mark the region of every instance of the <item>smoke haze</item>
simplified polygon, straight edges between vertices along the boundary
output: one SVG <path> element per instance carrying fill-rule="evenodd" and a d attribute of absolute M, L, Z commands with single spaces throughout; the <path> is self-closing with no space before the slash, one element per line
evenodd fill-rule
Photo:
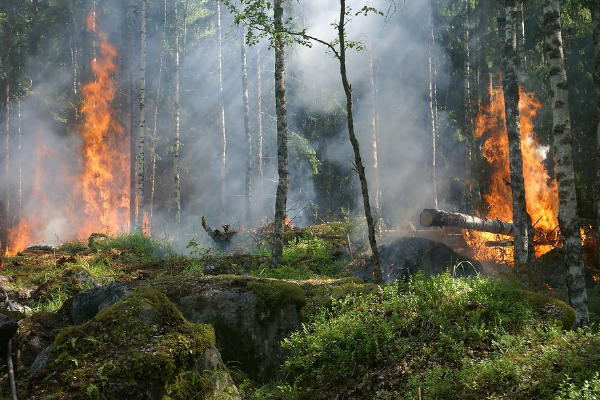
<path fill-rule="evenodd" d="M 203 214 L 214 228 L 229 222 L 234 228 L 259 226 L 262 220 L 272 221 L 277 178 L 273 76 L 273 52 L 265 41 L 247 49 L 253 159 L 252 194 L 253 221 L 245 221 L 244 202 L 246 160 L 239 31 L 225 7 L 221 5 L 223 94 L 227 137 L 226 212 L 221 219 L 221 149 L 218 68 L 215 1 L 200 1 L 189 6 L 186 31 L 180 30 L 181 56 L 181 133 L 182 245 L 191 238 L 208 240 L 199 223 Z M 433 206 L 433 192 L 429 172 L 432 154 L 429 121 L 429 42 L 428 1 L 422 0 L 391 6 L 388 1 L 377 0 L 370 5 L 389 13 L 382 15 L 355 16 L 347 25 L 347 39 L 361 41 L 368 50 L 348 53 L 348 73 L 354 92 L 355 124 L 373 200 L 375 195 L 371 120 L 373 107 L 368 95 L 374 78 L 377 119 L 377 145 L 382 217 L 390 227 L 405 227 L 415 221 L 421 209 Z M 39 222 L 31 241 L 53 243 L 88 234 L 76 228 L 86 211 L 69 208 L 73 184 L 82 168 L 82 135 L 72 127 L 80 123 L 81 86 L 74 86 L 73 69 L 84 84 L 92 80 L 90 65 L 94 35 L 85 29 L 85 11 L 72 19 L 80 25 L 47 35 L 40 45 L 40 53 L 25 66 L 32 83 L 29 94 L 20 105 L 21 151 L 12 143 L 11 165 L 23 167 L 18 175 L 14 166 L 9 185 L 13 194 L 22 180 L 22 203 L 20 218 Z M 352 170 L 354 158 L 347 134 L 344 97 L 337 59 L 318 42 L 310 48 L 295 44 L 286 49 L 287 111 L 291 136 L 299 137 L 290 150 L 290 188 L 287 213 L 298 226 L 340 216 L 340 206 L 353 215 L 363 214 L 358 177 Z M 146 178 L 150 178 L 152 155 L 149 145 L 156 142 L 156 177 L 151 230 L 153 235 L 174 237 L 173 152 L 174 113 L 172 31 L 163 42 L 163 2 L 149 2 L 146 85 Z M 98 2 L 97 23 L 118 51 L 119 71 L 113 76 L 118 86 L 113 104 L 114 118 L 127 128 L 131 120 L 128 83 L 129 53 L 125 4 L 114 1 Z M 297 26 L 306 28 L 308 34 L 329 42 L 336 39 L 336 30 L 331 24 L 339 20 L 339 4 L 314 0 L 287 4 Z M 261 73 L 263 142 L 263 176 L 258 175 L 258 67 Z M 431 51 L 440 75 L 447 71 L 444 55 L 435 44 Z M 344 186 L 343 192 L 328 192 L 326 188 L 335 184 Z M 352 0 L 347 5 L 357 12 L 364 4 Z M 319 162 L 318 173 L 313 176 L 311 160 Z M 157 103 L 156 137 L 154 141 L 154 114 Z M 49 64 L 45 57 L 52 53 L 57 61 Z M 147 181 L 145 199 L 150 200 L 150 185 Z M 72 55 L 79 42 L 83 53 Z M 57 109 L 58 104 L 70 104 L 70 109 Z M 121 229 L 127 229 L 128 221 L 123 221 Z M 68 60 L 78 60 L 75 68 Z M 106 227 L 98 226 L 94 229 L 104 231 Z M 168 19 L 172 18 L 169 1 Z M 13 121 L 17 120 L 13 104 Z"/>

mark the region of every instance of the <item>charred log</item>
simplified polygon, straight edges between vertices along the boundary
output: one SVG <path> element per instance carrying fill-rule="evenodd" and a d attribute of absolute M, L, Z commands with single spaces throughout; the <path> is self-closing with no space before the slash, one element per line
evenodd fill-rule
<path fill-rule="evenodd" d="M 236 230 L 232 229 L 229 224 L 222 225 L 223 230 L 215 229 L 214 231 L 208 224 L 204 216 L 202 216 L 201 219 L 202 226 L 207 233 L 211 238 L 218 246 L 222 248 L 227 247 L 230 243 L 232 238 L 237 232 Z"/>
<path fill-rule="evenodd" d="M 513 224 L 497 220 L 487 219 L 465 214 L 449 212 L 433 209 L 424 209 L 420 216 L 420 222 L 422 226 L 427 227 L 435 226 L 440 227 L 448 226 L 494 233 L 505 235 L 514 235 L 514 228 Z"/>

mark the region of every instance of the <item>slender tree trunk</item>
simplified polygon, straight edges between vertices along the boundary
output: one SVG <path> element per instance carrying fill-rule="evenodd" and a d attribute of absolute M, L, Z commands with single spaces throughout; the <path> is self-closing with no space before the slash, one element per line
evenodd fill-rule
<path fill-rule="evenodd" d="M 593 25 L 594 49 L 594 68 L 593 75 L 596 97 L 596 132 L 597 139 L 596 158 L 596 169 L 597 173 L 596 180 L 595 196 L 597 212 L 598 237 L 600 237 L 600 0 L 590 0 L 588 5 L 589 5 L 591 13 Z M 598 242 L 598 254 L 599 258 L 598 262 L 600 263 L 600 239 Z"/>
<path fill-rule="evenodd" d="M 340 71 L 343 86 L 346 97 L 347 121 L 350 140 L 354 152 L 355 166 L 359 176 L 363 201 L 364 210 L 367 224 L 369 241 L 372 254 L 372 259 L 374 267 L 373 273 L 375 282 L 379 283 L 382 282 L 382 275 L 379 260 L 379 255 L 377 246 L 373 219 L 371 211 L 367 181 L 364 167 L 361 159 L 359 143 L 357 139 L 354 131 L 352 90 L 347 77 L 346 67 L 345 44 L 345 21 L 346 11 L 345 0 L 340 0 L 340 19 L 338 25 L 339 55 Z"/>
<path fill-rule="evenodd" d="M 288 189 L 289 184 L 288 161 L 287 134 L 288 129 L 285 90 L 285 58 L 284 50 L 285 44 L 283 36 L 284 29 L 283 22 L 283 0 L 274 0 L 274 7 L 275 37 L 275 89 L 277 124 L 277 148 L 278 170 L 278 184 L 276 192 L 274 227 L 271 264 L 271 268 L 279 268 L 281 264 L 283 247 L 283 243 L 282 238 L 284 230 Z"/>
<path fill-rule="evenodd" d="M 257 46 L 257 58 L 256 56 L 257 64 L 257 118 L 258 150 L 258 154 L 257 158 L 258 162 L 258 172 L 260 179 L 260 200 L 264 199 L 264 187 L 263 164 L 263 138 L 262 115 L 262 83 L 261 68 L 262 62 L 261 57 L 260 48 L 261 47 Z"/>
<path fill-rule="evenodd" d="M 225 122 L 225 114 L 223 93 L 222 70 L 222 43 L 221 18 L 220 1 L 217 0 L 217 19 L 218 45 L 218 67 L 219 89 L 219 104 L 221 136 L 221 142 L 222 146 L 221 151 L 221 195 L 220 214 L 221 220 L 225 220 L 226 204 L 226 186 L 227 172 L 226 168 L 227 154 L 227 140 Z"/>
<path fill-rule="evenodd" d="M 517 37 L 518 59 L 518 67 L 517 72 L 518 78 L 520 85 L 525 85 L 526 81 L 526 65 L 525 36 L 524 9 L 523 11 L 523 0 L 517 0 L 517 16 L 518 20 L 517 29 Z"/>
<path fill-rule="evenodd" d="M 373 160 L 374 197 L 374 206 L 375 210 L 374 215 L 374 219 L 376 220 L 377 230 L 380 235 L 383 234 L 384 224 L 381 215 L 380 196 L 381 198 L 380 189 L 378 161 L 378 144 L 377 121 L 377 105 L 376 98 L 375 77 L 373 63 L 373 47 L 371 43 L 369 55 L 369 84 L 370 88 L 369 95 L 369 100 L 371 108 L 370 122 L 371 128 L 371 137 Z"/>
<path fill-rule="evenodd" d="M 432 1 L 429 0 L 429 13 L 428 18 L 430 35 L 428 45 L 428 56 L 429 78 L 429 102 L 430 120 L 432 152 L 431 165 L 431 172 L 430 174 L 433 192 L 433 196 L 434 208 L 438 208 L 437 172 L 437 147 L 436 138 L 437 134 L 434 101 L 434 77 L 433 70 L 432 49 L 435 37 L 434 34 Z"/>
<path fill-rule="evenodd" d="M 471 79 L 470 50 L 470 24 L 469 19 L 470 15 L 470 0 L 463 0 L 463 27 L 464 31 L 463 48 L 464 53 L 463 68 L 464 89 L 463 94 L 464 119 L 463 124 L 463 131 L 466 136 L 465 179 L 464 183 L 465 197 L 465 208 L 468 213 L 472 213 L 474 209 L 472 187 L 472 172 L 473 156 L 472 147 L 473 143 L 472 126 L 471 120 L 472 118 L 470 85 Z"/>
<path fill-rule="evenodd" d="M 546 33 L 545 49 L 548 55 L 553 113 L 554 153 L 556 161 L 556 174 L 558 187 L 559 207 L 559 213 L 558 217 L 564 246 L 566 274 L 569 302 L 576 312 L 578 326 L 588 325 L 589 319 L 582 246 L 578 214 L 574 171 L 570 115 L 567 77 L 564 62 L 561 27 L 560 6 L 559 0 L 544 0 L 543 4 L 544 12 L 544 25 Z"/>
<path fill-rule="evenodd" d="M 11 74 L 10 43 L 12 0 L 6 0 L 4 9 L 6 17 L 3 27 L 2 72 L 1 117 L 4 123 L 3 125 L 5 138 L 4 149 L 4 155 L 5 159 L 4 168 L 4 192 L 2 208 L 0 211 L 2 214 L 0 221 L 1 231 L 0 239 L 1 249 L 6 251 L 8 244 L 8 237 L 10 206 L 10 185 L 9 181 L 10 175 L 10 78 Z"/>
<path fill-rule="evenodd" d="M 250 128 L 250 114 L 248 90 L 247 58 L 246 51 L 244 33 L 243 29 L 240 29 L 240 43 L 242 74 L 243 99 L 244 105 L 244 126 L 246 138 L 246 149 L 247 153 L 246 166 L 245 202 L 245 214 L 246 226 L 249 227 L 252 223 L 252 190 L 252 138 Z"/>
<path fill-rule="evenodd" d="M 136 58 L 134 30 L 135 22 L 135 0 L 130 0 L 129 7 L 128 25 L 129 45 L 129 90 L 130 120 L 129 127 L 130 149 L 130 231 L 134 230 L 136 226 L 137 195 L 136 188 L 136 149 L 137 137 L 135 128 L 137 120 L 136 109 L 134 102 L 136 90 L 135 79 L 135 70 Z"/>
<path fill-rule="evenodd" d="M 137 161 L 136 166 L 137 182 L 136 227 L 141 233 L 143 231 L 144 193 L 144 165 L 145 125 L 146 121 L 145 112 L 145 89 L 146 83 L 145 79 L 146 57 L 146 14 L 147 0 L 141 0 L 141 24 L 140 67 L 140 81 L 139 104 L 139 129 L 137 141 Z"/>
<path fill-rule="evenodd" d="M 174 169 L 175 215 L 175 221 L 177 234 L 178 236 L 181 222 L 181 196 L 180 173 L 179 161 L 180 153 L 180 115 L 179 92 L 179 35 L 177 6 L 178 0 L 173 0 L 173 18 L 174 40 L 174 53 L 175 69 L 174 73 L 175 87 L 174 100 L 175 104 L 174 125 L 174 162 L 173 160 Z"/>
<path fill-rule="evenodd" d="M 151 161 L 150 184 L 149 210 L 148 225 L 148 233 L 150 236 L 152 228 L 154 196 L 156 185 L 156 169 L 157 155 L 156 151 L 157 147 L 157 133 L 158 111 L 159 103 L 160 99 L 162 78 L 165 49 L 163 45 L 161 51 L 159 61 L 159 65 L 156 94 L 154 111 L 153 126 L 151 149 Z M 167 26 L 167 16 L 168 0 L 164 0 L 163 25 L 162 38 L 161 43 L 165 42 Z"/>
<path fill-rule="evenodd" d="M 529 237 L 530 229 L 530 223 L 526 207 L 525 193 L 523 173 L 523 161 L 521 149 L 520 117 L 519 110 L 519 90 L 516 72 L 516 31 L 515 27 L 516 13 L 516 0 L 505 0 L 504 11 L 501 15 L 504 21 L 499 21 L 499 25 L 504 27 L 502 55 L 503 85 L 505 104 L 506 125 L 507 129 L 509 145 L 510 173 L 513 209 L 513 218 L 515 227 L 514 254 L 515 269 L 525 286 L 529 285 L 526 276 L 531 275 L 524 272 L 534 267 L 534 254 L 530 254 L 530 242 L 533 238 Z"/>

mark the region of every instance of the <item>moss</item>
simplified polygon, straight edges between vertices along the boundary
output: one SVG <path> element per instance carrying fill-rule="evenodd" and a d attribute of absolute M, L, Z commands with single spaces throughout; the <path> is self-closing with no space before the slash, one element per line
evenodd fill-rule
<path fill-rule="evenodd" d="M 96 317 L 84 324 L 65 328 L 57 335 L 51 357 L 55 359 L 54 363 L 50 362 L 40 374 L 42 378 L 56 372 L 54 376 L 41 384 L 67 388 L 73 396 L 82 396 L 91 384 L 100 388 L 100 393 L 109 398 L 147 398 L 151 395 L 161 397 L 173 387 L 181 385 L 182 374 L 191 369 L 207 348 L 215 344 L 214 332 L 211 326 L 187 322 L 173 303 L 169 301 L 165 294 L 155 288 L 141 288 L 126 296 L 112 306 L 100 312 Z M 138 397 L 130 397 L 135 392 Z"/>
<path fill-rule="evenodd" d="M 248 288 L 257 295 L 256 306 L 257 318 L 261 321 L 269 317 L 281 305 L 287 303 L 291 303 L 296 305 L 298 312 L 306 303 L 306 299 L 304 291 L 297 283 L 281 281 L 271 279 L 265 280 L 252 280 L 248 281 Z"/>
<path fill-rule="evenodd" d="M 305 321 L 309 320 L 311 315 L 315 314 L 322 307 L 331 307 L 332 299 L 341 299 L 350 294 L 366 293 L 370 293 L 378 289 L 378 286 L 371 283 L 366 283 L 359 278 L 353 277 L 333 280 L 313 280 L 303 283 L 302 286 L 306 292 L 307 302 L 301 313 L 301 319 Z"/>
<path fill-rule="evenodd" d="M 563 329 L 572 329 L 575 327 L 577 319 L 576 313 L 573 308 L 562 301 L 555 298 L 549 297 L 542 294 L 526 291 L 522 291 L 524 297 L 534 310 L 536 310 L 543 320 L 552 320 L 559 321 Z"/>

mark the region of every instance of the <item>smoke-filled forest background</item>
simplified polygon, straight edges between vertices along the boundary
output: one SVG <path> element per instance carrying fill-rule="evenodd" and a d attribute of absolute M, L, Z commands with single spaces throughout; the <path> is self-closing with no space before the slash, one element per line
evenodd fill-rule
<path fill-rule="evenodd" d="M 141 3 L 118 0 L 4 0 L 0 16 L 1 54 L 1 207 L 2 248 L 10 253 L 30 244 L 84 237 L 93 232 L 127 231 L 136 217 L 152 235 L 184 238 L 201 237 L 201 215 L 214 225 L 252 228 L 273 220 L 277 174 L 275 99 L 273 76 L 273 51 L 266 40 L 245 48 L 251 145 L 251 217 L 246 216 L 248 152 L 245 130 L 241 31 L 224 5 L 211 0 L 148 1 L 146 12 L 146 50 L 144 80 L 141 74 Z M 423 208 L 435 207 L 485 215 L 487 207 L 484 197 L 490 184 L 489 164 L 482 158 L 482 138 L 474 136 L 476 116 L 490 104 L 492 89 L 500 86 L 500 46 L 497 23 L 500 2 L 493 0 L 423 0 L 400 2 L 377 0 L 369 4 L 383 13 L 355 17 L 346 25 L 348 39 L 361 42 L 364 50 L 349 53 L 348 71 L 353 90 L 356 128 L 377 219 L 391 229 L 409 228 Z M 289 130 L 290 190 L 286 212 L 296 226 L 362 214 L 360 191 L 347 132 L 344 95 L 337 61 L 318 43 L 309 48 L 296 43 L 286 48 L 286 89 Z M 595 219 L 594 195 L 596 132 L 592 29 L 589 9 L 579 1 L 563 1 L 563 36 L 570 92 L 575 162 L 580 218 Z M 523 2 L 519 43 L 522 86 L 541 102 L 533 122 L 539 151 L 545 157 L 551 149 L 552 112 L 549 102 L 549 80 L 542 25 L 542 0 Z M 337 38 L 333 25 L 339 17 L 339 3 L 313 0 L 285 2 L 285 15 L 299 29 L 330 43 Z M 129 213 L 135 202 L 135 165 L 139 130 L 144 132 L 144 200 L 138 217 Z M 179 154 L 181 223 L 177 222 L 174 155 Z M 364 3 L 352 1 L 347 4 L 358 11 Z M 552 179 L 552 157 L 544 158 Z M 144 106 L 140 108 L 140 88 L 144 87 Z M 177 130 L 181 146 L 174 140 Z"/>

